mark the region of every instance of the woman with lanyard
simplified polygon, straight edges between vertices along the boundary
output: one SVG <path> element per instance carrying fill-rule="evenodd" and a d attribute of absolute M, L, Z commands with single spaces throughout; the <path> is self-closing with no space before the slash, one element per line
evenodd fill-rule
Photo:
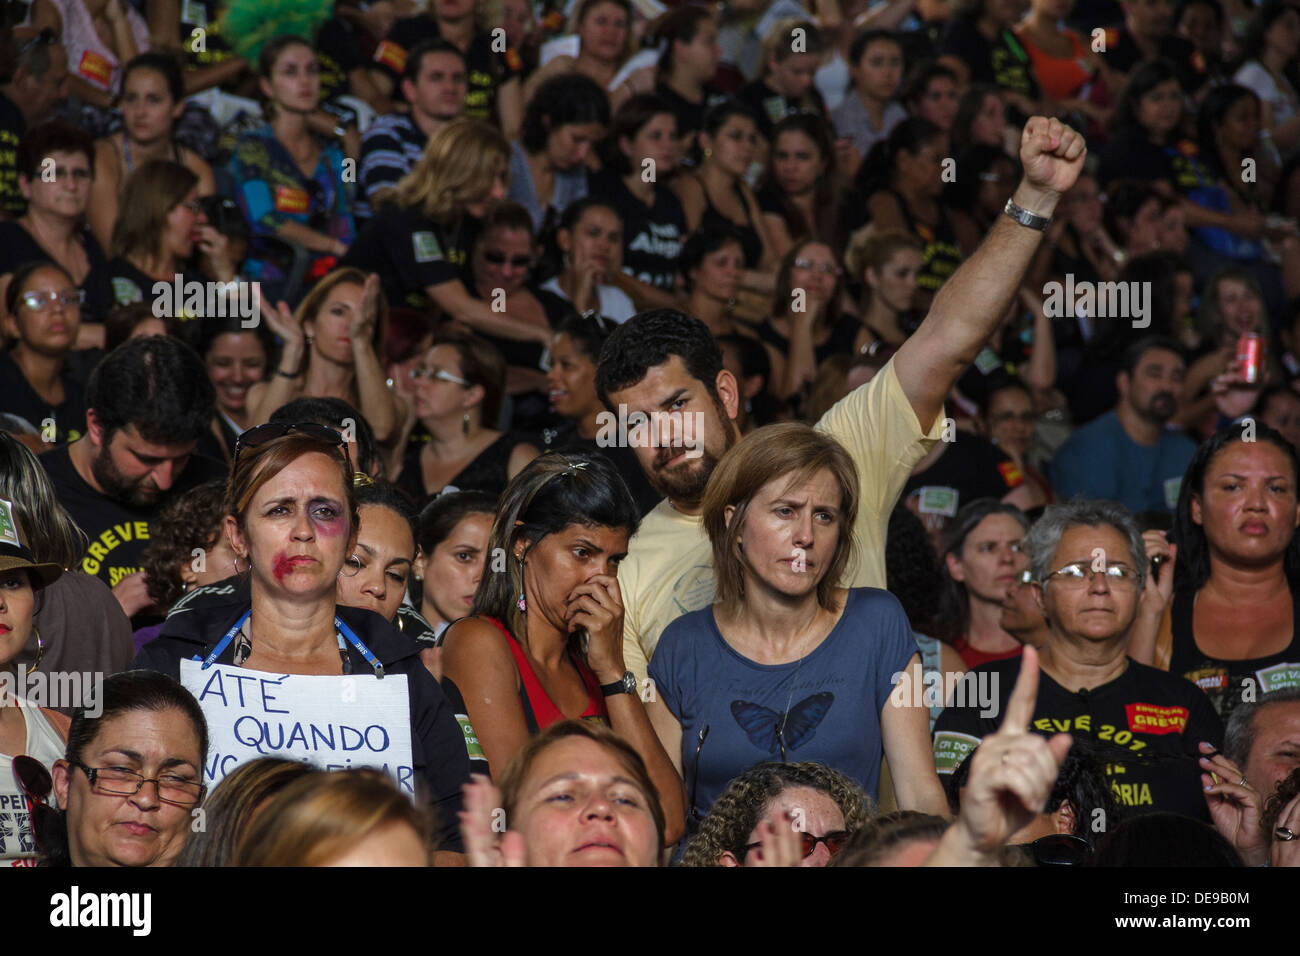
<path fill-rule="evenodd" d="M 338 606 L 338 577 L 351 571 L 346 560 L 354 549 L 359 523 L 351 466 L 341 434 L 333 429 L 313 424 L 266 424 L 241 435 L 229 481 L 225 529 L 242 574 L 247 576 L 252 597 L 221 604 L 210 601 L 177 609 L 163 624 L 159 637 L 143 648 L 132 666 L 179 676 L 181 660 L 200 660 L 205 671 L 215 663 L 279 675 L 404 674 L 410 700 L 412 753 L 416 775 L 423 777 L 442 828 L 440 850 L 459 853 L 462 845 L 455 824 L 468 771 L 463 737 L 440 690 L 422 664 L 416 645 L 380 618 L 365 611 Z"/>
<path fill-rule="evenodd" d="M 1300 470 L 1295 449 L 1278 432 L 1256 421 L 1249 432 L 1241 425 L 1230 425 L 1201 445 L 1185 473 L 1171 536 L 1178 546 L 1174 547 L 1159 530 L 1144 533 L 1147 558 L 1153 562 L 1155 585 L 1145 591 L 1129 649 L 1130 656 L 1193 681 L 1207 694 L 1225 721 L 1237 705 L 1267 692 L 1300 685 L 1300 601 L 1295 600 L 1300 576 L 1300 501 L 1296 485 Z"/>
<path fill-rule="evenodd" d="M 473 298 L 466 286 L 465 266 L 482 220 L 493 202 L 505 198 L 510 147 L 499 131 L 483 122 L 461 118 L 450 123 L 432 137 L 419 161 L 391 192 L 377 200 L 374 214 L 341 264 L 378 274 L 390 302 L 424 310 L 432 304 L 477 332 L 525 342 L 548 343 L 551 328 L 528 317 L 493 310 L 491 303 Z"/>
<path fill-rule="evenodd" d="M 185 86 L 180 67 L 172 56 L 153 52 L 140 55 L 127 64 L 123 74 L 120 104 L 124 124 L 122 131 L 97 141 L 95 152 L 95 177 L 92 185 L 88 221 L 100 244 L 108 247 L 122 203 L 122 190 L 128 178 L 136 168 L 153 159 L 167 159 L 184 166 L 198 177 L 198 195 L 209 196 L 216 192 L 214 175 L 210 166 L 194 151 L 179 144 L 174 137 L 176 124 L 184 110 Z"/>
<path fill-rule="evenodd" d="M 40 805 L 50 790 L 49 768 L 63 756 L 69 718 L 12 693 L 14 665 L 32 632 L 36 592 L 58 579 L 64 572 L 59 565 L 36 562 L 19 537 L 10 502 L 0 499 L 0 596 L 0 674 L 7 679 L 0 682 L 0 803 L 12 809 L 5 817 L 9 825 L 0 830 L 0 866 L 27 865 L 34 862 L 44 823 L 51 810 Z M 23 675 L 36 671 L 40 661 L 23 669 Z M 20 689 L 28 685 L 21 674 L 15 685 Z"/>
<path fill-rule="evenodd" d="M 857 188 L 860 195 L 865 197 L 871 223 L 879 231 L 901 231 L 914 234 L 925 244 L 922 269 L 918 277 L 917 308 L 927 309 L 933 296 L 963 260 L 956 233 L 941 201 L 944 185 L 940 169 L 948 152 L 947 135 L 925 119 L 910 118 L 897 125 L 887 138 L 875 146 L 859 170 Z"/>
<path fill-rule="evenodd" d="M 238 186 L 236 197 L 252 229 L 252 248 L 244 269 L 250 279 L 261 280 L 264 295 L 272 301 L 283 296 L 290 269 L 272 240 L 277 239 L 302 245 L 311 257 L 305 280 L 309 283 L 328 271 L 347 250 L 354 238 L 354 223 L 344 179 L 344 154 L 338 144 L 317 138 L 309 122 L 318 105 L 321 81 L 316 50 L 301 37 L 285 35 L 266 42 L 259 55 L 260 87 L 270 109 L 270 122 L 238 137 L 228 170 Z"/>
<path fill-rule="evenodd" d="M 468 716 L 494 775 L 500 775 L 537 732 L 571 717 L 607 722 L 642 757 L 666 813 L 665 846 L 674 843 L 683 833 L 681 780 L 651 725 L 636 680 L 623 664 L 623 605 L 615 573 L 639 520 L 638 510 L 614 468 L 600 454 L 550 453 L 535 460 L 506 488 L 489 540 L 493 555 L 504 555 L 506 569 L 482 577 L 471 617 L 455 623 L 446 633 L 443 657 L 444 683 L 453 683 L 466 702 Z"/>
<path fill-rule="evenodd" d="M 766 426 L 742 438 L 716 467 L 705 494 L 702 519 L 712 545 L 719 602 L 678 618 L 665 629 L 649 666 L 656 693 L 648 707 L 661 741 L 688 783 L 691 819 L 699 821 L 734 777 L 761 761 L 816 762 L 840 771 L 877 799 L 883 751 L 892 771 L 899 808 L 948 816 L 947 803 L 931 757 L 920 657 L 900 602 L 882 589 L 839 587 L 852 548 L 859 493 L 858 469 L 838 442 L 801 423 Z M 895 694 L 899 681 L 911 692 Z"/>

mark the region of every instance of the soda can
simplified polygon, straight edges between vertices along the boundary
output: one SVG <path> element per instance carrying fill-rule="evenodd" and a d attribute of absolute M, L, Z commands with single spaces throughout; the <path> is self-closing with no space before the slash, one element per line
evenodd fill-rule
<path fill-rule="evenodd" d="M 1239 364 L 1243 381 L 1248 384 L 1254 384 L 1259 381 L 1263 356 L 1263 339 L 1258 333 L 1250 332 L 1241 335 L 1238 341 L 1236 351 L 1236 359 Z"/>

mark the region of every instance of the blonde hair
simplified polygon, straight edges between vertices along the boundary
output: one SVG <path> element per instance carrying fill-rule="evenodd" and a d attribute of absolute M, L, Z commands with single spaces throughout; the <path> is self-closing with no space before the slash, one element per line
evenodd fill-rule
<path fill-rule="evenodd" d="M 863 281 L 867 268 L 882 269 L 901 249 L 910 249 L 920 253 L 924 248 L 917 236 L 899 231 L 877 231 L 868 226 L 856 231 L 850 239 L 844 258 L 848 275 L 855 281 Z"/>
<path fill-rule="evenodd" d="M 790 422 L 764 426 L 745 436 L 723 457 L 710 478 L 702 501 L 702 521 L 711 541 L 718 603 L 725 611 L 732 611 L 743 600 L 745 568 L 739 546 L 748 509 L 758 491 L 771 480 L 784 477 L 790 485 L 805 481 L 822 470 L 830 471 L 840 488 L 839 533 L 835 548 L 817 584 L 818 605 L 831 611 L 837 606 L 833 596 L 853 547 L 853 531 L 859 503 L 858 472 L 850 456 L 836 440 L 806 424 Z M 726 519 L 726 508 L 735 506 L 730 522 Z"/>
<path fill-rule="evenodd" d="M 355 267 L 341 267 L 333 270 L 318 281 L 294 311 L 294 321 L 301 327 L 308 321 L 315 321 L 329 296 L 338 286 L 348 284 L 364 289 L 369 274 Z M 377 356 L 381 358 L 385 355 L 385 350 L 388 319 L 388 303 L 382 291 L 378 295 L 377 314 L 371 337 L 371 343 Z M 302 372 L 310 365 L 310 350 L 308 350 Z"/>
<path fill-rule="evenodd" d="M 496 177 L 509 169 L 510 146 L 499 130 L 483 121 L 461 117 L 449 123 L 431 138 L 421 156 L 409 173 L 390 190 L 381 195 L 380 199 L 404 207 L 419 207 L 426 216 L 439 222 L 448 222 L 461 213 L 466 205 L 482 201 L 489 195 Z"/>
<path fill-rule="evenodd" d="M 315 771 L 285 786 L 255 817 L 239 842 L 233 863 L 237 866 L 298 867 L 323 866 L 371 834 L 392 825 L 407 825 L 418 834 L 427 855 L 431 849 L 431 820 L 380 771 L 366 769 Z"/>
<path fill-rule="evenodd" d="M 783 19 L 776 22 L 762 39 L 760 64 L 762 76 L 767 74 L 769 61 L 774 60 L 780 64 L 795 54 L 792 35 L 794 30 L 799 29 L 803 31 L 804 48 L 799 53 L 808 53 L 820 57 L 823 51 L 820 26 L 806 19 L 796 17 Z"/>

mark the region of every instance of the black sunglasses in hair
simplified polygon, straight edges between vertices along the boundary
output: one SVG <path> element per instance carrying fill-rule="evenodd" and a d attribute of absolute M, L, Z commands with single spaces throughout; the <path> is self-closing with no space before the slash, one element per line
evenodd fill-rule
<path fill-rule="evenodd" d="M 20 755 L 12 758 L 13 775 L 28 804 L 31 835 L 37 849 L 44 850 L 50 830 L 57 819 L 58 811 L 46 802 L 52 790 L 52 778 L 50 772 L 36 759 L 26 755 Z"/>
<path fill-rule="evenodd" d="M 53 29 L 48 27 L 43 29 L 38 33 L 30 38 L 20 46 L 16 54 L 16 58 L 20 58 L 32 49 L 38 46 L 47 45 L 52 45 L 59 42 L 59 38 Z"/>
<path fill-rule="evenodd" d="M 339 431 L 331 427 L 310 422 L 304 423 L 276 423 L 272 422 L 256 426 L 245 431 L 237 437 L 233 460 L 238 461 L 241 452 L 246 448 L 257 448 L 275 439 L 296 433 L 339 446 L 343 449 L 344 457 L 347 458 L 346 441 Z"/>
<path fill-rule="evenodd" d="M 1053 834 L 1041 838 L 1022 846 L 1031 853 L 1035 862 L 1041 866 L 1081 866 L 1091 854 L 1091 847 L 1085 839 L 1068 834 Z"/>

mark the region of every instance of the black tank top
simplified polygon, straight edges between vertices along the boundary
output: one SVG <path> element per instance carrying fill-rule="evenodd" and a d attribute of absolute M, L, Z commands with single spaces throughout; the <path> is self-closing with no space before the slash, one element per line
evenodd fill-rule
<path fill-rule="evenodd" d="M 711 227 L 715 228 L 730 229 L 738 233 L 745 259 L 746 268 L 755 270 L 761 261 L 763 246 L 761 237 L 754 226 L 749 206 L 739 185 L 734 185 L 734 190 L 745 212 L 745 225 L 738 224 L 716 209 L 703 179 L 699 181 L 707 204 L 700 220 L 700 230 Z"/>
<path fill-rule="evenodd" d="M 1222 718 L 1226 721 L 1232 710 L 1244 700 L 1257 700 L 1269 691 L 1290 687 L 1300 687 L 1300 601 L 1293 589 L 1293 637 L 1288 647 L 1275 654 L 1259 658 L 1239 660 L 1223 660 L 1207 656 L 1196 644 L 1193 632 L 1193 611 L 1196 592 L 1184 590 L 1174 592 L 1171 619 L 1173 641 L 1169 671 L 1197 684 L 1208 695 Z"/>
<path fill-rule="evenodd" d="M 908 229 L 924 242 L 923 261 L 917 280 L 919 288 L 932 292 L 937 291 L 962 263 L 963 258 L 957 238 L 943 205 L 938 203 L 939 216 L 937 226 L 933 229 L 916 218 L 901 193 L 890 188 L 887 192 L 897 200 Z"/>
<path fill-rule="evenodd" d="M 857 332 L 861 325 L 857 319 L 848 315 L 842 315 L 826 340 L 814 349 L 815 361 L 820 364 L 835 355 L 851 352 Z M 779 353 L 789 354 L 789 340 L 775 328 L 770 318 L 753 329 L 760 340 L 770 345 Z"/>

